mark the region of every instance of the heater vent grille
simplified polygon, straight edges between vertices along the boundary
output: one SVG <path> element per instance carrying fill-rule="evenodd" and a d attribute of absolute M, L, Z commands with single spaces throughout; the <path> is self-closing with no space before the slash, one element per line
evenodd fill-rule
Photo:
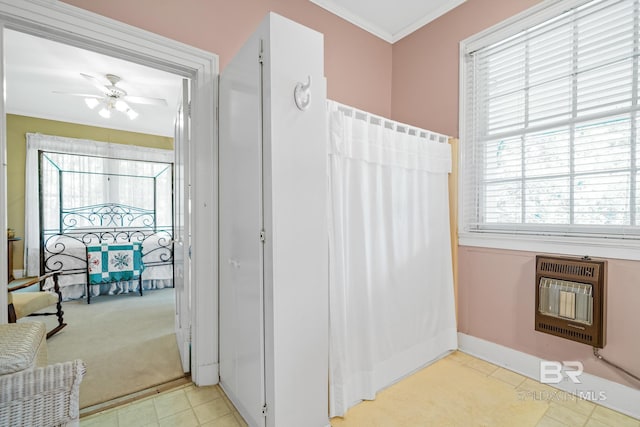
<path fill-rule="evenodd" d="M 605 307 L 606 279 L 606 261 L 600 260 L 545 256 L 539 255 L 536 259 L 536 271 L 535 330 L 597 347 L 602 348 L 605 342 Z"/>
<path fill-rule="evenodd" d="M 539 323 L 538 326 L 541 330 L 552 332 L 555 334 L 566 337 L 576 338 L 582 342 L 593 344 L 593 336 L 582 332 L 571 330 L 543 323 Z"/>
<path fill-rule="evenodd" d="M 590 265 L 585 265 L 573 263 L 562 263 L 557 261 L 544 261 L 539 264 L 539 272 L 546 272 L 562 274 L 585 278 L 594 278 L 597 270 L 596 266 Z"/>

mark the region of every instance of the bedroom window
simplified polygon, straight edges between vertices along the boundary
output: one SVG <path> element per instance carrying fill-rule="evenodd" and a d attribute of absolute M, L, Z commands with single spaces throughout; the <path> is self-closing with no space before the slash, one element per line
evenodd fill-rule
<path fill-rule="evenodd" d="M 516 235 L 524 239 L 527 235 L 589 238 L 640 239 L 640 199 L 638 167 L 639 90 L 640 4 L 638 0 L 548 2 L 496 28 L 465 41 L 461 45 L 461 147 L 462 172 L 461 235 Z"/>
<path fill-rule="evenodd" d="M 107 218 L 108 205 L 135 208 L 137 215 L 122 213 L 123 221 L 130 227 L 143 227 L 150 218 L 139 213 L 143 210 L 152 213 L 153 223 L 157 228 L 171 228 L 173 220 L 172 179 L 172 165 L 167 163 L 60 153 L 41 151 L 40 170 L 41 180 L 40 185 L 42 226 L 45 233 L 55 232 L 60 233 L 70 228 L 79 228 L 94 227 L 99 223 L 106 228 L 118 227 L 117 223 L 108 224 L 98 220 L 100 216 Z M 75 215 L 71 214 L 79 209 L 81 213 Z M 64 218 L 72 222 L 67 224 Z M 86 216 L 86 221 L 81 220 Z"/>

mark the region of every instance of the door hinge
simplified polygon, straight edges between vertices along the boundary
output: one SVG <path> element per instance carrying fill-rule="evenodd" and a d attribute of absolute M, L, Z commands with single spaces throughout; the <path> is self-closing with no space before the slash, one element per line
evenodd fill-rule
<path fill-rule="evenodd" d="M 261 411 L 263 416 L 265 417 L 267 416 L 267 412 L 268 408 L 266 402 L 262 407 Z"/>
<path fill-rule="evenodd" d="M 264 60 L 263 53 L 264 52 L 263 47 L 263 41 L 261 38 L 259 45 L 259 49 L 258 62 L 261 64 L 263 64 Z"/>
<path fill-rule="evenodd" d="M 266 239 L 266 235 L 264 230 L 261 230 L 259 236 L 261 242 L 264 243 L 265 243 Z"/>

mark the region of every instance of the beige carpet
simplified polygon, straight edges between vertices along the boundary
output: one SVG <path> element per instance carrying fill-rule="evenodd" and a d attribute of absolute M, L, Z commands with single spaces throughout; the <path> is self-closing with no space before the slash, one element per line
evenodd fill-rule
<path fill-rule="evenodd" d="M 65 322 L 69 325 L 47 341 L 49 364 L 79 358 L 87 364 L 87 372 L 81 384 L 80 403 L 81 408 L 101 403 L 164 383 L 184 376 L 181 366 L 174 330 L 174 289 L 149 290 L 141 297 L 137 294 L 95 297 L 89 306 L 85 300 L 63 302 Z M 50 316 L 46 321 L 49 330 L 55 322 Z"/>

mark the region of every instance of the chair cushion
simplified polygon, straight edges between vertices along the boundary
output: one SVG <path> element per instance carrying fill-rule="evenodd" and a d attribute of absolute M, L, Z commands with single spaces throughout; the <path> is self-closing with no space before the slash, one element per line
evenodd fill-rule
<path fill-rule="evenodd" d="M 16 323 L 0 325 L 0 375 L 16 372 L 35 367 L 36 366 L 46 364 L 46 329 L 44 323 L 40 322 L 24 322 L 22 323 Z"/>
<path fill-rule="evenodd" d="M 52 292 L 12 292 L 11 294 L 16 316 L 19 319 L 35 312 L 56 304 L 58 301 L 58 296 Z"/>

